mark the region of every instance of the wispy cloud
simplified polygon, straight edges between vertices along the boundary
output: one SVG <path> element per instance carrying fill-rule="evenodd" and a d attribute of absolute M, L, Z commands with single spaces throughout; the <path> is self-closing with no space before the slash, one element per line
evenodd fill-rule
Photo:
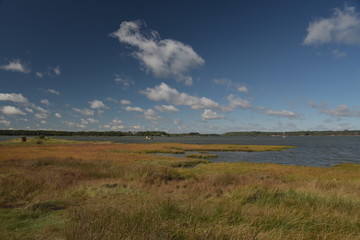
<path fill-rule="evenodd" d="M 280 110 L 276 111 L 272 110 L 268 110 L 264 112 L 266 113 L 266 114 L 274 116 L 284 117 L 292 119 L 296 118 L 300 118 L 300 115 L 294 112 L 293 112 L 286 110 Z"/>
<path fill-rule="evenodd" d="M 248 93 L 249 91 L 247 87 L 241 84 L 233 82 L 232 80 L 225 78 L 218 78 L 213 80 L 213 83 L 220 85 L 223 85 L 229 88 L 234 89 L 239 92 L 244 93 Z"/>
<path fill-rule="evenodd" d="M 47 89 L 48 92 L 56 95 L 61 95 L 61 93 L 60 92 L 53 89 Z"/>
<path fill-rule="evenodd" d="M 179 81 L 183 81 L 186 85 L 192 85 L 192 77 L 186 75 L 191 69 L 202 65 L 206 62 L 192 49 L 192 47 L 181 42 L 169 39 L 161 40 L 158 33 L 156 31 L 145 29 L 145 23 L 138 21 L 125 21 L 120 24 L 120 28 L 115 32 L 113 32 L 110 36 L 117 38 L 122 43 L 127 44 L 136 48 L 132 55 L 137 59 L 138 59 L 146 71 L 153 73 L 156 77 L 163 78 L 174 78 Z M 144 35 L 143 31 L 147 31 L 149 34 Z"/>
<path fill-rule="evenodd" d="M 40 102 L 45 105 L 50 106 L 51 104 L 51 102 L 50 101 L 46 99 L 42 99 Z"/>
<path fill-rule="evenodd" d="M 29 68 L 18 59 L 17 59 L 15 60 L 14 60 L 5 65 L 0 66 L 0 69 L 7 71 L 19 72 L 24 73 L 29 73 L 31 72 L 30 68 Z"/>
<path fill-rule="evenodd" d="M 191 107 L 193 109 L 203 109 L 218 108 L 221 106 L 217 102 L 205 97 L 200 97 L 192 96 L 186 93 L 180 93 L 175 89 L 170 87 L 165 83 L 161 83 L 161 84 L 152 88 L 148 88 L 140 93 L 146 95 L 148 99 L 155 101 L 165 101 L 175 105 L 182 105 Z"/>
<path fill-rule="evenodd" d="M 76 108 L 72 108 L 74 111 L 86 116 L 92 116 L 94 115 L 94 111 L 86 108 L 82 109 Z"/>
<path fill-rule="evenodd" d="M 338 58 L 343 58 L 347 56 L 347 53 L 338 49 L 335 49 L 331 51 L 331 55 L 335 58 L 340 59 Z"/>
<path fill-rule="evenodd" d="M 123 100 L 120 100 L 120 104 L 123 105 L 131 105 L 131 101 L 125 99 L 121 99 Z"/>
<path fill-rule="evenodd" d="M 128 112 L 144 112 L 144 110 L 142 108 L 138 107 L 133 107 L 127 106 L 129 107 L 125 107 L 124 110 Z"/>
<path fill-rule="evenodd" d="M 0 120 L 0 124 L 7 126 L 10 126 L 11 124 L 11 122 L 7 120 L 3 117 L 1 115 Z"/>
<path fill-rule="evenodd" d="M 332 109 L 328 107 L 329 106 L 325 103 L 318 104 L 311 100 L 309 100 L 308 103 L 308 107 L 318 109 L 319 113 L 322 113 L 332 117 L 338 118 L 338 120 L 342 117 L 360 117 L 360 111 L 354 109 L 350 109 L 348 105 L 342 104 L 338 105 L 337 107 Z"/>
<path fill-rule="evenodd" d="M 356 44 L 360 44 L 360 20 L 359 13 L 357 12 L 355 7 L 345 6 L 344 9 L 335 8 L 333 13 L 331 17 L 318 19 L 310 23 L 307 29 L 307 34 L 302 44 L 309 45 L 319 45 L 329 43 Z"/>
<path fill-rule="evenodd" d="M 135 84 L 135 81 L 130 78 L 132 77 L 126 76 L 120 76 L 119 74 L 115 74 L 115 76 L 114 81 L 119 84 L 122 85 L 124 89 L 128 88 L 131 85 Z"/>

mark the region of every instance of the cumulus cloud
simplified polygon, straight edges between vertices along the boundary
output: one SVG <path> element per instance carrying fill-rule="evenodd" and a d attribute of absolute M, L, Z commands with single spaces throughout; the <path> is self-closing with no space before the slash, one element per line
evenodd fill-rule
<path fill-rule="evenodd" d="M 344 9 L 335 8 L 333 14 L 328 18 L 321 18 L 314 21 L 310 23 L 307 29 L 307 34 L 302 44 L 309 45 L 319 45 L 329 43 L 356 44 L 360 44 L 360 17 L 355 7 L 345 6 Z"/>
<path fill-rule="evenodd" d="M 10 93 L 0 93 L 0 101 L 10 101 L 18 103 L 28 103 L 28 102 L 27 98 L 22 95 L 23 94 L 12 93 L 8 94 Z"/>
<path fill-rule="evenodd" d="M 198 97 L 189 95 L 185 93 L 180 93 L 175 89 L 170 87 L 165 83 L 161 83 L 161 84 L 152 88 L 148 88 L 140 93 L 146 95 L 148 99 L 155 101 L 165 101 L 175 105 L 180 105 L 189 106 L 193 109 L 203 109 L 218 108 L 220 105 L 216 102 L 208 98 L 204 97 Z"/>
<path fill-rule="evenodd" d="M 289 118 L 298 118 L 300 117 L 299 114 L 286 110 L 281 110 L 277 111 L 271 110 L 267 110 L 265 113 L 269 115 L 284 117 Z"/>
<path fill-rule="evenodd" d="M 192 78 L 186 74 L 193 68 L 203 65 L 205 62 L 192 48 L 192 47 L 181 42 L 169 39 L 161 40 L 158 33 L 156 31 L 148 30 L 148 34 L 145 33 L 145 23 L 138 21 L 125 21 L 120 24 L 120 28 L 115 32 L 113 32 L 110 36 L 117 38 L 122 43 L 128 44 L 136 49 L 132 54 L 136 59 L 138 59 L 146 71 L 153 73 L 156 77 L 163 78 L 174 78 L 179 81 L 183 81 L 187 85 L 192 85 Z"/>
<path fill-rule="evenodd" d="M 25 64 L 21 63 L 21 61 L 17 59 L 15 60 L 14 60 L 5 65 L 0 66 L 0 69 L 7 71 L 19 72 L 24 73 L 30 73 L 31 71 Z"/>
<path fill-rule="evenodd" d="M 56 118 L 62 118 L 62 115 L 60 113 L 56 113 L 54 114 Z"/>
<path fill-rule="evenodd" d="M 94 115 L 94 111 L 89 109 L 84 108 L 86 109 L 73 108 L 74 111 L 86 116 L 92 116 Z"/>
<path fill-rule="evenodd" d="M 123 86 L 124 89 L 125 87 L 125 89 L 129 87 L 129 86 L 134 84 L 136 82 L 134 81 L 128 76 L 124 77 L 125 76 L 121 76 L 117 74 L 115 74 L 115 76 L 114 81 L 119 84 Z"/>
<path fill-rule="evenodd" d="M 48 92 L 56 95 L 61 95 L 61 93 L 60 92 L 53 89 L 47 89 Z"/>
<path fill-rule="evenodd" d="M 136 112 L 144 112 L 144 110 L 142 108 L 138 107 L 133 107 L 127 106 L 129 107 L 125 107 L 124 110 L 128 112 L 133 112 L 131 111 Z"/>
<path fill-rule="evenodd" d="M 222 115 L 220 115 L 210 109 L 205 109 L 203 113 L 201 115 L 202 119 L 205 120 L 210 120 L 221 119 L 225 117 Z"/>
<path fill-rule="evenodd" d="M 94 100 L 89 102 L 90 106 L 90 108 L 95 109 L 108 109 L 108 108 L 102 101 L 98 100 Z"/>
<path fill-rule="evenodd" d="M 177 118 L 176 119 L 175 118 L 173 122 L 175 125 L 179 125 L 183 123 L 181 119 Z"/>
<path fill-rule="evenodd" d="M 0 110 L 3 114 L 8 115 L 26 115 L 26 113 L 20 110 L 20 109 L 13 106 L 3 106 Z"/>
<path fill-rule="evenodd" d="M 154 107 L 156 108 L 155 109 L 161 112 L 167 112 L 172 113 L 180 111 L 175 107 L 172 105 L 158 105 Z"/>
<path fill-rule="evenodd" d="M 131 101 L 123 99 L 121 101 L 120 99 L 120 104 L 123 105 L 131 105 Z"/>

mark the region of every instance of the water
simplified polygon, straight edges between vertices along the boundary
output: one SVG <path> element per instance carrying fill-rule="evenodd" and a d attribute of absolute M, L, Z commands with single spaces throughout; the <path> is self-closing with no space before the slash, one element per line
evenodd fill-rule
<path fill-rule="evenodd" d="M 285 138 L 277 137 L 156 137 L 152 140 L 146 140 L 145 137 L 55 137 L 58 138 L 76 140 L 99 141 L 111 141 L 125 143 L 147 143 L 168 142 L 198 144 L 230 144 L 253 145 L 283 145 L 294 146 L 297 148 L 283 150 L 278 152 L 210 152 L 209 153 L 218 155 L 220 158 L 211 159 L 212 162 L 244 162 L 267 163 L 273 163 L 294 165 L 322 167 L 327 167 L 343 163 L 356 163 L 360 164 L 360 137 L 353 136 L 333 137 L 325 136 L 327 137 L 289 137 Z M 15 136 L 0 136 L 0 140 L 12 139 Z"/>

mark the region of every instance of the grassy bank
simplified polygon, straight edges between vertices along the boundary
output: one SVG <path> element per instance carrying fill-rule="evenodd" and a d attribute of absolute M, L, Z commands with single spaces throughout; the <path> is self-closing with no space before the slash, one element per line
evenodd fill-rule
<path fill-rule="evenodd" d="M 198 145 L 180 144 L 96 144 L 92 143 L 68 144 L 64 143 L 44 144 L 31 143 L 23 144 L 0 144 L 0 239 L 176 239 L 360 239 L 360 165 L 345 164 L 328 168 L 316 168 L 266 164 L 236 163 L 210 163 L 206 160 L 194 158 L 178 158 L 148 154 L 156 152 L 182 153 L 186 151 L 270 151 L 283 149 L 278 146 Z"/>

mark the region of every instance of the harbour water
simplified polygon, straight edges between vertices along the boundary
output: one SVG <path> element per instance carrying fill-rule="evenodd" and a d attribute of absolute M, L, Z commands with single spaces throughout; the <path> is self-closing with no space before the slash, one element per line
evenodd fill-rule
<path fill-rule="evenodd" d="M 148 140 L 143 137 L 55 137 L 58 138 L 75 140 L 96 141 L 110 141 L 124 143 L 149 143 L 170 142 L 196 144 L 230 144 L 253 145 L 280 145 L 295 146 L 295 148 L 277 152 L 208 152 L 220 156 L 215 159 L 211 159 L 212 162 L 244 162 L 267 163 L 274 163 L 304 166 L 327 167 L 343 163 L 355 163 L 360 164 L 360 136 L 339 136 L 333 137 L 329 136 L 313 137 L 289 137 L 285 138 L 277 137 L 224 137 L 221 136 L 217 137 L 156 137 L 152 140 Z M 0 140 L 4 140 L 14 138 L 13 136 L 0 136 Z"/>

